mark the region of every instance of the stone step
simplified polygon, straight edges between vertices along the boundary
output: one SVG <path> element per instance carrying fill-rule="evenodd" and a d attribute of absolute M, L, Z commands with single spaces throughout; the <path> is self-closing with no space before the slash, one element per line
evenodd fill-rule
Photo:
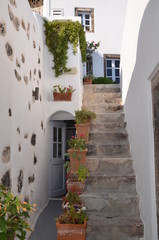
<path fill-rule="evenodd" d="M 135 175 L 131 174 L 133 175 L 119 176 L 108 176 L 96 175 L 87 177 L 86 183 L 85 186 L 85 192 L 95 192 L 100 194 L 100 192 L 107 192 L 114 193 L 112 192 L 120 193 L 135 192 L 136 189 L 135 184 Z"/>
<path fill-rule="evenodd" d="M 119 93 L 121 92 L 120 87 L 120 85 L 118 84 L 93 84 L 91 85 L 84 85 L 84 90 L 85 94 L 86 92 L 90 93 L 88 92 L 92 93 L 90 92 L 97 93 L 114 93 L 119 92 Z"/>
<path fill-rule="evenodd" d="M 87 155 L 86 160 L 86 165 L 91 175 L 92 173 L 95 175 L 104 174 L 108 176 L 114 176 L 112 175 L 121 176 L 132 174 L 134 174 L 133 166 L 133 162 L 131 158 L 122 158 L 118 157 L 114 158 L 110 158 L 102 157 L 104 158 L 96 157 L 88 157 Z"/>
<path fill-rule="evenodd" d="M 102 102 L 90 101 L 86 101 L 88 102 L 83 102 L 83 108 L 87 108 L 86 109 L 89 107 L 97 107 L 102 106 L 100 107 L 111 108 L 118 107 L 122 106 L 121 103 L 112 102 L 106 103 L 108 102 Z"/>
<path fill-rule="evenodd" d="M 144 228 L 143 224 L 140 219 L 141 218 L 135 217 L 120 217 L 108 218 L 104 215 L 99 215 L 98 211 L 95 213 L 89 213 L 88 216 L 89 219 L 87 225 L 87 232 L 86 239 L 89 240 L 139 240 L 143 239 L 144 233 Z"/>
<path fill-rule="evenodd" d="M 116 123 L 120 124 L 124 122 L 124 118 L 125 116 L 123 112 L 124 111 L 119 111 L 117 112 L 109 112 L 102 114 L 104 113 L 98 113 L 96 114 L 96 118 L 92 120 L 91 119 L 91 123 L 95 124 L 108 123 L 112 123 L 110 124 L 115 123 L 116 125 Z"/>
<path fill-rule="evenodd" d="M 108 142 L 102 143 L 91 141 L 89 141 L 87 145 L 88 150 L 87 155 L 88 156 L 96 156 L 100 157 L 105 156 L 105 157 L 110 156 L 116 156 L 120 154 L 121 157 L 125 157 L 130 156 L 129 147 L 129 145 L 126 140 L 126 142 L 106 143 Z"/>
<path fill-rule="evenodd" d="M 89 137 L 90 142 L 91 140 L 95 142 L 102 143 L 100 142 L 105 143 L 122 144 L 120 143 L 125 144 L 123 143 L 127 144 L 128 142 L 128 135 L 127 133 L 115 132 L 117 133 L 110 132 L 106 133 L 108 132 L 105 132 L 101 133 L 91 133 L 90 132 Z"/>
<path fill-rule="evenodd" d="M 106 105 L 100 105 L 96 106 L 92 105 L 94 106 L 83 105 L 83 108 L 87 109 L 87 110 L 95 112 L 97 114 L 104 113 L 106 114 L 110 112 L 110 113 L 112 112 L 116 112 L 123 113 L 123 107 L 122 105 L 112 104 L 114 105 L 106 104 L 108 105 L 104 104 Z"/>
<path fill-rule="evenodd" d="M 88 212 L 89 211 L 93 211 L 102 212 L 102 215 L 103 213 L 105 217 L 127 217 L 138 216 L 139 218 L 139 209 L 138 205 L 139 203 L 139 199 L 137 194 L 126 193 L 124 194 L 118 193 L 100 192 L 100 194 L 95 192 L 84 192 L 80 197 L 82 200 Z"/>
<path fill-rule="evenodd" d="M 89 103 L 92 105 L 96 103 L 97 105 L 100 104 L 120 104 L 120 105 L 122 104 L 122 100 L 121 98 L 113 97 L 109 97 L 109 98 L 105 96 L 101 97 L 99 93 L 99 96 L 96 96 L 95 94 L 91 94 L 87 95 L 89 94 L 83 96 L 83 105 L 87 105 Z"/>
<path fill-rule="evenodd" d="M 101 132 L 122 132 L 124 133 L 128 131 L 125 129 L 126 125 L 126 122 L 122 121 L 124 122 L 105 123 L 91 123 L 90 128 L 90 133 Z"/>

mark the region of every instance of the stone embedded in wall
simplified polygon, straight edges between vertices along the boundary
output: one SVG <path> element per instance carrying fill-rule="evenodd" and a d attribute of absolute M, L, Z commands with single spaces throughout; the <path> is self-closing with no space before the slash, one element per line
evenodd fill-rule
<path fill-rule="evenodd" d="M 41 78 L 41 71 L 39 69 L 38 73 L 40 80 Z"/>
<path fill-rule="evenodd" d="M 21 133 L 20 128 L 17 128 L 18 135 L 19 134 Z"/>
<path fill-rule="evenodd" d="M 7 55 L 12 62 L 13 59 L 13 50 L 11 45 L 7 42 L 5 45 L 5 47 Z"/>
<path fill-rule="evenodd" d="M 32 103 L 28 102 L 28 109 L 31 110 L 31 104 Z"/>
<path fill-rule="evenodd" d="M 8 6 L 8 11 L 10 19 L 12 22 L 14 20 L 14 16 L 11 10 L 9 4 Z"/>
<path fill-rule="evenodd" d="M 21 54 L 21 59 L 22 63 L 25 63 L 25 59 L 24 54 Z"/>
<path fill-rule="evenodd" d="M 34 67 L 34 75 L 36 75 L 36 69 Z"/>
<path fill-rule="evenodd" d="M 11 118 L 12 114 L 12 111 L 9 107 L 8 114 Z"/>
<path fill-rule="evenodd" d="M 22 149 L 20 144 L 18 144 L 18 150 L 20 153 Z"/>
<path fill-rule="evenodd" d="M 30 82 L 32 78 L 32 72 L 31 69 L 29 74 L 30 78 Z"/>
<path fill-rule="evenodd" d="M 25 202 L 29 203 L 29 197 L 27 196 L 25 196 L 24 201 Z"/>
<path fill-rule="evenodd" d="M 36 32 L 35 25 L 33 23 L 33 28 L 34 32 Z"/>
<path fill-rule="evenodd" d="M 39 51 L 41 51 L 41 48 L 39 44 Z"/>
<path fill-rule="evenodd" d="M 0 22 L 0 35 L 5 36 L 6 34 L 6 24 L 4 22 Z"/>
<path fill-rule="evenodd" d="M 30 23 L 28 23 L 27 30 L 27 35 L 29 41 L 30 39 Z"/>
<path fill-rule="evenodd" d="M 21 66 L 19 60 L 16 58 L 16 65 L 19 69 Z"/>
<path fill-rule="evenodd" d="M 23 78 L 26 85 L 28 84 L 28 78 L 29 77 L 25 76 Z"/>
<path fill-rule="evenodd" d="M 36 48 L 36 43 L 33 39 L 33 48 Z"/>
<path fill-rule="evenodd" d="M 14 5 L 12 6 L 17 7 L 16 1 L 14 0 L 9 0 L 11 5 Z"/>
<path fill-rule="evenodd" d="M 43 121 L 41 121 L 41 127 L 43 131 Z"/>
<path fill-rule="evenodd" d="M 28 134 L 26 132 L 24 135 L 25 140 L 26 139 L 28 139 Z"/>
<path fill-rule="evenodd" d="M 37 158 L 35 154 L 34 155 L 34 159 L 33 162 L 35 166 L 37 162 Z"/>
<path fill-rule="evenodd" d="M 20 19 L 18 17 L 14 17 L 13 22 L 13 24 L 16 30 L 19 31 L 20 27 Z"/>
<path fill-rule="evenodd" d="M 7 171 L 3 176 L 1 179 L 1 182 L 3 186 L 4 186 L 9 190 L 11 190 L 11 182 L 10 175 L 10 171 Z"/>
<path fill-rule="evenodd" d="M 8 163 L 10 161 L 10 157 L 11 153 L 10 146 L 6 146 L 3 151 L 2 154 L 2 155 L 1 159 L 3 163 Z"/>
<path fill-rule="evenodd" d="M 20 80 L 21 82 L 21 77 L 17 71 L 16 69 L 14 70 L 15 76 L 19 82 Z"/>
<path fill-rule="evenodd" d="M 26 28 L 24 20 L 22 18 L 21 23 L 22 27 L 24 30 L 25 32 L 26 30 Z"/>
<path fill-rule="evenodd" d="M 37 84 L 39 87 L 39 80 L 37 80 Z"/>
<path fill-rule="evenodd" d="M 31 143 L 34 147 L 36 144 L 36 134 L 32 134 L 31 141 Z"/>
<path fill-rule="evenodd" d="M 28 182 L 29 184 L 34 182 L 35 180 L 35 178 L 34 173 L 33 175 L 28 177 Z"/>
<path fill-rule="evenodd" d="M 40 64 L 40 57 L 38 55 L 38 64 Z"/>
<path fill-rule="evenodd" d="M 23 182 L 24 174 L 22 170 L 20 170 L 19 175 L 17 179 L 17 185 L 18 193 L 20 193 L 22 189 L 23 185 Z"/>
<path fill-rule="evenodd" d="M 42 96 L 40 94 L 40 100 L 42 103 Z"/>

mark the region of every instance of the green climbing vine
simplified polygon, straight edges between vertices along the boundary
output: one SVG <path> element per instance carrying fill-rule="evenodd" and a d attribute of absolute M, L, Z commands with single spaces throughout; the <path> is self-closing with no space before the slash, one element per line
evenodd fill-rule
<path fill-rule="evenodd" d="M 82 26 L 78 21 L 74 22 L 70 20 L 64 21 L 58 21 L 58 20 L 50 22 L 44 20 L 45 34 L 45 40 L 46 44 L 48 47 L 49 51 L 53 56 L 54 67 L 53 68 L 55 72 L 55 76 L 57 77 L 70 70 L 66 66 L 68 58 L 67 54 L 68 50 L 68 43 L 71 43 L 73 47 L 73 53 L 75 54 L 77 53 L 77 49 L 78 43 L 79 41 L 80 50 L 81 52 L 82 62 L 86 62 L 86 42 L 85 33 Z"/>

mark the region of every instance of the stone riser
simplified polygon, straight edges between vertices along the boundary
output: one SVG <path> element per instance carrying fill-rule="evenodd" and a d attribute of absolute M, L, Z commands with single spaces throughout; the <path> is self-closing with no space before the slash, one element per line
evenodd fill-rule
<path fill-rule="evenodd" d="M 96 114 L 96 118 L 92 120 L 91 119 L 91 123 L 95 124 L 95 123 L 99 124 L 100 123 L 112 123 L 110 124 L 115 123 L 119 122 L 117 123 L 119 124 L 124 122 L 124 113 L 120 111 L 121 112 L 114 112 L 102 114 L 102 113 L 100 114 Z"/>
<path fill-rule="evenodd" d="M 117 144 L 123 143 L 127 143 L 128 145 L 128 137 L 127 133 L 108 133 L 104 132 L 106 133 L 90 133 L 89 136 L 90 141 L 105 143 L 113 142 L 113 144 L 119 143 Z"/>
<path fill-rule="evenodd" d="M 94 93 L 92 94 L 96 93 L 94 94 L 99 93 L 103 93 L 101 94 L 106 93 L 120 93 L 120 88 L 109 88 L 105 87 L 101 88 L 97 88 L 93 86 L 95 88 L 86 88 L 84 85 L 84 91 L 89 94 Z"/>
<path fill-rule="evenodd" d="M 114 105 L 112 104 L 116 105 L 114 104 L 122 105 L 122 101 L 121 98 L 108 98 L 110 99 L 106 98 L 107 99 L 101 98 L 97 98 L 96 96 L 96 98 L 92 96 L 92 97 L 87 96 L 87 99 L 86 97 L 84 98 L 83 99 L 83 106 L 88 105 L 86 106 L 91 105 L 97 105 L 95 106 L 101 105 L 105 105 L 110 104 Z"/>
<path fill-rule="evenodd" d="M 103 196 L 99 195 L 99 196 L 91 194 L 90 195 L 89 192 L 81 195 L 80 196 L 87 210 L 87 212 L 90 211 L 97 211 L 99 215 L 100 214 L 104 215 L 106 217 L 129 217 L 138 216 L 139 218 L 139 210 L 138 206 L 139 200 L 137 196 L 132 196 L 126 195 L 120 196 L 120 194 L 116 195 L 112 194 L 110 194 L 107 196 Z"/>
<path fill-rule="evenodd" d="M 89 170 L 92 174 L 97 174 L 98 176 L 99 172 L 101 175 L 113 176 L 111 175 L 123 176 L 127 174 L 132 174 L 134 173 L 133 166 L 132 168 L 133 161 L 129 159 L 115 158 L 117 159 L 111 158 L 113 159 L 109 158 L 91 158 L 87 157 L 86 160 L 86 165 Z"/>
<path fill-rule="evenodd" d="M 84 108 L 88 109 L 87 110 L 95 112 L 96 114 L 100 113 L 99 114 L 104 112 L 106 114 L 110 112 L 110 113 L 113 112 L 121 112 L 121 111 L 123 108 L 123 106 L 119 105 L 113 106 L 107 105 L 109 106 L 100 106 L 102 105 L 96 106 L 86 106 L 85 104 Z"/>
<path fill-rule="evenodd" d="M 87 146 L 88 149 L 87 156 L 101 156 L 99 157 L 106 156 L 104 157 L 109 156 L 115 156 L 120 154 L 122 156 L 120 157 L 128 156 L 130 154 L 129 151 L 129 145 L 124 144 L 122 145 L 95 145 L 95 143 L 90 143 L 89 141 L 89 144 Z"/>
<path fill-rule="evenodd" d="M 98 193 L 103 192 L 115 192 L 122 193 L 133 192 L 136 190 L 135 183 L 135 177 L 133 176 L 89 176 L 87 179 L 85 187 L 85 192 L 94 192 Z"/>
<path fill-rule="evenodd" d="M 126 128 L 126 122 L 114 122 L 116 123 L 99 124 L 91 123 L 90 128 L 90 133 L 101 132 L 126 132 L 125 126 Z"/>

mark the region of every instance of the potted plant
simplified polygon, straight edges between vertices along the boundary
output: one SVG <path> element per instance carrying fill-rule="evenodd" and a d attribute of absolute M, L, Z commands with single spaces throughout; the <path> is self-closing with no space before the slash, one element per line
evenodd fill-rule
<path fill-rule="evenodd" d="M 89 176 L 89 172 L 86 166 L 85 166 L 81 164 L 79 166 L 76 174 L 69 174 L 68 177 L 67 182 L 66 180 L 67 190 L 68 192 L 72 191 L 76 191 L 78 194 L 82 194 L 84 190 L 85 185 L 86 177 Z M 67 172 L 70 171 L 69 162 L 67 164 Z"/>
<path fill-rule="evenodd" d="M 68 87 L 64 87 L 59 85 L 55 85 L 54 87 L 53 85 L 53 93 L 54 101 L 71 101 L 72 99 L 72 93 L 76 90 L 74 89 L 73 88 L 73 87 L 69 85 Z"/>
<path fill-rule="evenodd" d="M 69 206 L 71 207 L 62 215 L 57 219 L 56 220 L 57 236 L 57 240 L 85 240 L 86 238 L 86 223 L 87 217 L 85 211 L 81 209 L 76 210 L 73 206 Z"/>
<path fill-rule="evenodd" d="M 69 147 L 71 148 L 67 150 L 67 151 L 70 157 L 70 172 L 71 174 L 75 174 L 77 171 L 80 164 L 86 165 L 86 154 L 88 150 L 86 147 L 86 142 L 84 138 L 82 137 L 78 138 L 74 136 L 72 136 L 72 137 L 68 142 Z"/>
<path fill-rule="evenodd" d="M 93 76 L 91 75 L 86 75 L 86 77 L 85 75 L 83 79 L 84 85 L 88 84 L 92 84 L 93 78 Z"/>
<path fill-rule="evenodd" d="M 94 112 L 84 109 L 80 110 L 75 111 L 75 120 L 76 124 L 75 124 L 77 136 L 79 138 L 80 138 L 81 134 L 87 143 L 89 136 L 90 122 L 92 118 L 93 120 L 96 116 L 96 114 Z"/>
<path fill-rule="evenodd" d="M 37 204 L 33 204 L 33 207 L 28 203 L 27 202 L 23 202 L 16 196 L 15 196 L 4 187 L 0 185 L 0 239 L 7 240 L 11 240 L 18 239 L 22 240 L 26 239 L 26 235 L 27 231 L 31 231 L 29 224 L 27 221 L 28 218 L 30 218 L 30 213 L 34 212 L 34 208 L 32 208 Z"/>
<path fill-rule="evenodd" d="M 69 191 L 63 199 L 62 207 L 64 211 L 68 210 L 72 205 L 76 210 L 79 209 L 86 210 L 86 208 L 84 207 L 82 202 L 80 198 L 78 193 L 75 191 Z"/>

